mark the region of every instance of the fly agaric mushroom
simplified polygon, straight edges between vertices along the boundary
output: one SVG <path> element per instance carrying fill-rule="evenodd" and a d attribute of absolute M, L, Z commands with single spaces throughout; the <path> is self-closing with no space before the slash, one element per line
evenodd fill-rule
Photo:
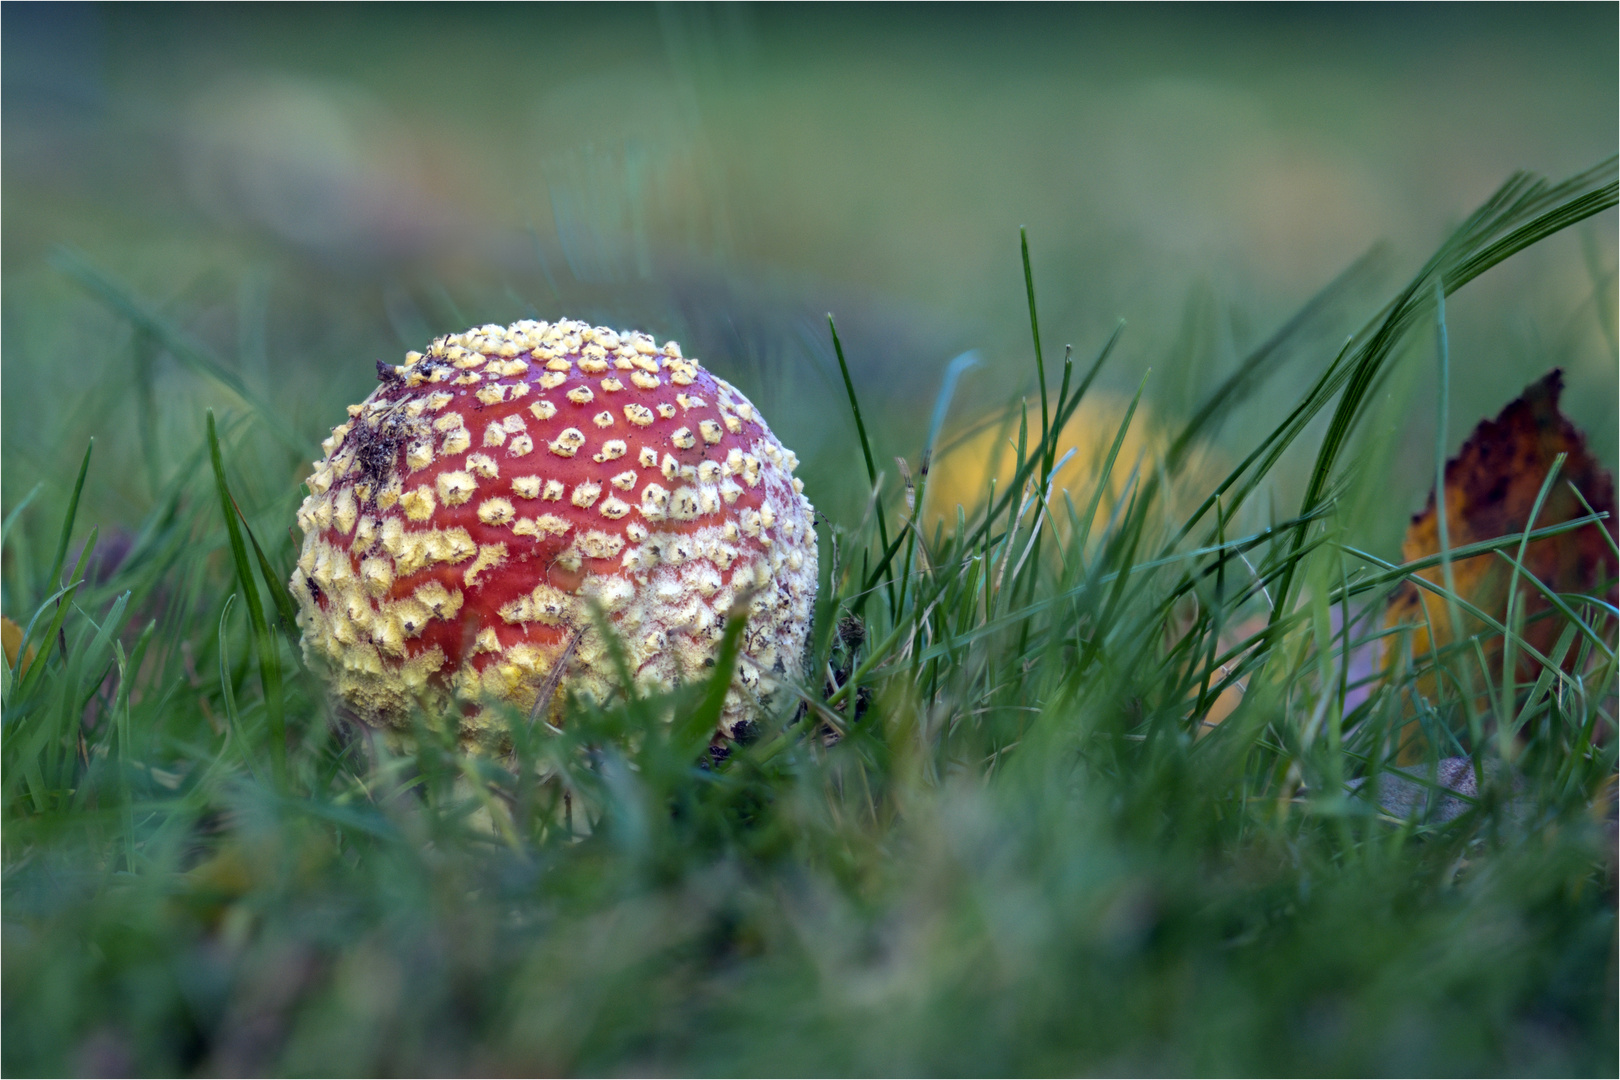
<path fill-rule="evenodd" d="M 567 665 L 560 686 L 603 701 L 617 680 L 609 648 L 597 628 L 595 608 L 621 641 L 638 688 L 652 691 L 708 675 L 732 605 L 747 603 L 748 620 L 717 735 L 732 736 L 801 664 L 817 581 L 816 538 L 795 455 L 782 447 L 745 396 L 667 343 L 660 348 L 650 336 L 565 321 L 487 325 L 436 340 L 399 367 L 378 363 L 380 384 L 325 441 L 297 519 L 306 536 L 293 581 L 306 658 L 324 665 L 341 702 L 369 726 L 399 728 L 417 706 L 440 711 L 460 699 L 459 735 L 467 745 L 499 744 L 505 730 L 492 701 L 530 711 L 558 663 Z"/>

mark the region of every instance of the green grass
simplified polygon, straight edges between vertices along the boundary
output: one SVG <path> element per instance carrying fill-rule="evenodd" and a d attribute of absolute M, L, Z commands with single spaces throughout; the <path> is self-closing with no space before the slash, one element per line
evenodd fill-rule
<path fill-rule="evenodd" d="M 425 716 L 411 757 L 368 757 L 332 736 L 320 680 L 301 666 L 285 594 L 298 463 L 315 441 L 162 311 L 79 256 L 63 253 L 56 266 L 150 341 L 234 395 L 235 410 L 196 419 L 197 441 L 173 462 L 87 460 L 61 515 L 21 498 L 7 511 L 5 606 L 30 628 L 34 665 L 4 674 L 4 1071 L 11 1075 L 114 1071 L 146 1073 L 1615 1073 L 1614 620 L 1600 599 L 1563 596 L 1568 628 L 1530 687 L 1478 671 L 1468 642 L 1443 655 L 1438 700 L 1415 693 L 1430 664 L 1404 665 L 1362 699 L 1352 663 L 1384 632 L 1370 611 L 1411 572 L 1360 550 L 1356 514 L 1380 499 L 1392 395 L 1444 337 L 1443 297 L 1539 239 L 1616 205 L 1612 161 L 1557 186 L 1519 176 L 1490 198 L 1336 354 L 1318 355 L 1312 387 L 1190 513 L 1171 499 L 1185 455 L 1248 393 L 1276 338 L 1213 392 L 1163 463 L 1105 462 L 1139 473 L 1111 517 L 1091 525 L 1103 485 L 1041 499 L 1066 421 L 1113 346 L 1050 379 L 1041 354 L 1035 279 L 1024 264 L 1043 422 L 1013 432 L 1021 464 L 1013 482 L 935 533 L 921 520 L 927 448 L 901 484 L 876 467 L 884 431 L 862 416 L 842 345 L 832 338 L 862 451 L 833 466 L 865 475 L 867 513 L 822 527 L 823 586 L 800 700 L 718 766 L 698 761 L 722 683 L 591 707 L 571 699 L 559 733 L 517 725 L 511 759 L 467 757 Z M 1408 720 L 1421 722 L 1432 754 L 1471 754 L 1485 783 L 1460 818 L 1399 820 L 1349 788 L 1389 768 Z M 78 493 L 99 468 L 153 482 L 153 503 L 109 571 Z M 1271 503 L 1272 468 L 1299 453 L 1314 459 L 1298 506 Z M 1490 739 L 1465 687 L 1481 674 L 1515 729 Z M 1199 738 L 1216 695 L 1242 679 L 1248 688 L 1235 714 Z M 1480 626 L 1529 651 L 1514 620 Z M 1480 546 L 1516 562 L 1524 536 Z M 809 472 L 810 495 L 842 482 Z"/>

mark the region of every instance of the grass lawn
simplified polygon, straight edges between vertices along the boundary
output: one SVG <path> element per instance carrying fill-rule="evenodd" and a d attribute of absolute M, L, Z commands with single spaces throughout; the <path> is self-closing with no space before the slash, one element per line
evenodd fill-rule
<path fill-rule="evenodd" d="M 855 509 L 820 522 L 822 579 L 803 693 L 721 763 L 698 758 L 669 718 L 690 715 L 708 687 L 569 706 L 559 734 L 516 725 L 512 757 L 467 756 L 425 715 L 409 756 L 371 758 L 334 736 L 321 677 L 303 667 L 285 587 L 298 548 L 289 532 L 318 430 L 342 410 L 290 423 L 275 396 L 148 297 L 71 251 L 54 257 L 64 284 L 94 298 L 125 336 L 85 346 L 133 359 L 136 436 L 105 441 L 6 497 L 4 611 L 28 629 L 33 660 L 3 674 L 3 1067 L 6 1074 L 1500 1074 L 1615 1074 L 1617 1059 L 1614 610 L 1603 597 L 1565 596 L 1567 625 L 1530 680 L 1481 659 L 1524 626 L 1474 621 L 1475 637 L 1414 660 L 1379 612 L 1410 571 L 1362 551 L 1357 518 L 1384 498 L 1403 387 L 1446 361 L 1443 298 L 1521 250 L 1616 205 L 1613 161 L 1557 185 L 1515 178 L 1464 221 L 1409 283 L 1370 305 L 1350 340 L 1302 350 L 1308 388 L 1211 477 L 1203 436 L 1254 394 L 1339 285 L 1285 324 L 1151 452 L 1125 454 L 1133 404 L 1085 477 L 1059 492 L 1047 485 L 1067 449 L 1058 436 L 1110 359 L 1114 338 L 1055 348 L 1038 333 L 1038 279 L 1026 279 L 1036 394 L 1006 425 L 1017 467 L 943 520 L 921 513 L 940 424 L 908 452 L 908 480 L 866 450 L 886 424 L 849 394 L 848 439 L 803 470 L 811 500 Z M 1406 745 L 1416 776 L 1441 759 L 1468 758 L 1477 787 L 1444 815 L 1435 783 L 1399 813 L 1376 799 Z M 152 488 L 152 509 L 134 524 L 81 508 L 77 483 Z M 1302 498 L 1283 505 L 1269 481 L 1283 462 L 1306 477 Z M 334 372 L 373 364 L 332 339 L 320 354 Z M 216 416 L 188 406 L 201 385 L 232 402 Z M 1515 560 L 1522 535 L 1486 544 Z"/>

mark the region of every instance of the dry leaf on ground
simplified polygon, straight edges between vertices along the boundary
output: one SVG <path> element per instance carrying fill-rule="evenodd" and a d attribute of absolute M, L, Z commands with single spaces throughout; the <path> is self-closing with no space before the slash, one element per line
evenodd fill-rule
<path fill-rule="evenodd" d="M 1445 469 L 1446 518 L 1450 548 L 1526 532 L 1537 496 L 1559 453 L 1568 455 L 1533 524 L 1540 529 L 1587 514 L 1573 486 L 1595 510 L 1609 512 L 1609 520 L 1529 543 L 1522 567 L 1556 593 L 1595 595 L 1615 601 L 1616 560 L 1611 538 L 1616 532 L 1613 477 L 1589 454 L 1583 434 L 1558 410 L 1563 373 L 1555 368 L 1490 420 L 1482 421 Z M 1446 599 L 1407 580 L 1392 597 L 1385 615 L 1385 626 L 1409 625 L 1411 657 L 1421 662 L 1437 644 L 1440 650 L 1486 628 L 1465 613 L 1461 635 L 1453 627 Z M 1512 566 L 1498 554 L 1487 554 L 1451 563 L 1457 595 L 1501 623 L 1506 621 Z M 1565 623 L 1542 593 L 1522 576 L 1518 588 L 1524 640 L 1543 655 L 1550 653 Z M 1411 562 L 1440 552 L 1438 523 L 1432 491 L 1426 509 L 1412 519 L 1402 547 L 1402 561 Z M 1503 644 L 1500 634 L 1486 635 L 1480 642 L 1493 675 L 1500 672 Z M 1538 668 L 1532 656 L 1520 655 L 1519 678 L 1533 678 Z M 1403 654 L 1399 638 L 1391 638 L 1386 663 L 1392 667 Z M 1418 572 L 1426 580 L 1444 588 L 1442 566 Z M 1433 679 L 1419 682 L 1421 693 L 1433 695 Z"/>

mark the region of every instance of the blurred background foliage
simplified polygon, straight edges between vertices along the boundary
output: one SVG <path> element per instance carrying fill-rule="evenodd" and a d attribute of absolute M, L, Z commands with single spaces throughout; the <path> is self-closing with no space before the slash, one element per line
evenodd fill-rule
<path fill-rule="evenodd" d="M 148 475 L 98 471 L 86 504 L 132 519 L 197 440 L 202 404 L 228 401 L 47 264 L 61 244 L 128 285 L 237 369 L 311 446 L 372 383 L 374 363 L 476 322 L 568 315 L 670 336 L 746 389 L 818 476 L 842 475 L 851 448 L 822 313 L 838 314 L 859 389 L 883 416 L 878 458 L 914 452 L 948 358 L 972 347 L 984 361 L 962 383 L 952 424 L 967 423 L 1033 389 L 1015 228 L 1029 226 L 1047 341 L 1091 355 L 1122 318 L 1128 327 L 1099 391 L 1128 396 L 1149 367 L 1146 408 L 1167 421 L 1183 415 L 1290 313 L 1380 239 L 1371 268 L 1305 342 L 1333 345 L 1457 222 L 1515 168 L 1566 176 L 1615 150 L 1616 12 L 1603 5 L 1388 7 L 440 7 L 134 7 L 40 4 L 4 8 L 4 357 L 6 380 L 46 391 L 4 396 L 4 483 L 18 496 L 42 478 L 60 489 L 88 434 Z M 1495 272 L 1453 302 L 1452 444 L 1551 365 L 1567 370 L 1567 407 L 1606 463 L 1615 461 L 1614 235 L 1606 219 L 1562 235 Z M 1432 375 L 1404 386 L 1412 399 L 1390 492 L 1366 539 L 1387 552 L 1422 499 L 1433 445 Z M 1282 369 L 1235 412 L 1221 433 L 1237 446 L 1304 389 L 1313 367 Z M 834 515 L 857 512 L 862 492 L 824 483 L 811 496 Z M 1286 461 L 1276 477 L 1285 501 L 1296 495 L 1304 466 Z"/>

